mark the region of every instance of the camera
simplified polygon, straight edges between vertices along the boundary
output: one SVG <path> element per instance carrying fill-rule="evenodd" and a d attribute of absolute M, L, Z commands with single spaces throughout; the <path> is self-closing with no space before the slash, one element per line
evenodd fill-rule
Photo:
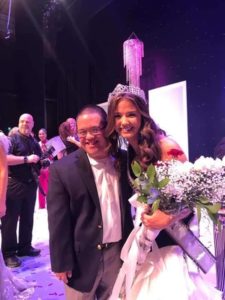
<path fill-rule="evenodd" d="M 46 168 L 50 166 L 52 157 L 53 157 L 53 152 L 54 154 L 55 148 L 52 146 L 50 146 L 42 155 L 40 158 L 40 163 L 42 168 Z"/>

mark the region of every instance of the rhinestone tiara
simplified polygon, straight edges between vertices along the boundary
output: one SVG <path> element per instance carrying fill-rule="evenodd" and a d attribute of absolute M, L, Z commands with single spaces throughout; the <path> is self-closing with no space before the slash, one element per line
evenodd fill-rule
<path fill-rule="evenodd" d="M 110 102 L 113 98 L 118 96 L 119 94 L 124 93 L 128 93 L 133 94 L 139 97 L 146 103 L 147 103 L 145 96 L 145 94 L 143 90 L 138 87 L 130 85 L 129 86 L 127 85 L 117 84 L 114 90 L 109 94 L 108 98 L 108 102 Z"/>

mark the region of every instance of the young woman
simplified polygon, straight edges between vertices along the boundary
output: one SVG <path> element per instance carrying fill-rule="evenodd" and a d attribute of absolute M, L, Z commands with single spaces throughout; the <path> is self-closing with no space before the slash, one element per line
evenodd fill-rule
<path fill-rule="evenodd" d="M 70 136 L 67 137 L 66 140 L 71 143 L 75 144 L 78 148 L 81 146 L 77 133 L 76 119 L 75 121 L 75 119 L 70 117 L 65 121 L 68 122 L 70 125 Z"/>
<path fill-rule="evenodd" d="M 111 145 L 111 150 L 114 156 L 117 157 L 119 152 L 121 137 L 128 142 L 128 162 L 129 172 L 132 177 L 132 172 L 130 167 L 133 160 L 137 160 L 139 162 L 143 169 L 147 169 L 148 165 L 152 163 L 154 164 L 158 161 L 163 160 L 177 159 L 183 162 L 187 160 L 186 156 L 178 144 L 166 135 L 165 131 L 158 127 L 149 114 L 148 108 L 143 91 L 138 88 L 131 86 L 124 86 L 119 84 L 109 96 L 108 119 L 108 125 L 106 129 L 106 134 L 110 141 Z M 172 221 L 170 216 L 161 212 L 156 212 L 156 218 L 144 213 L 142 219 L 143 223 L 154 229 L 161 229 L 171 224 Z M 165 242 L 165 235 L 160 241 L 162 247 Z M 160 221 L 158 215 L 160 213 Z M 167 240 L 165 244 L 169 244 Z"/>
<path fill-rule="evenodd" d="M 46 197 L 48 189 L 48 183 L 49 171 L 48 167 L 43 168 L 43 166 L 40 171 L 39 179 L 39 183 L 41 187 L 38 188 L 38 193 L 39 207 L 40 209 L 44 209 L 46 206 Z M 47 135 L 47 131 L 45 128 L 41 128 L 38 133 L 39 143 L 40 146 L 43 154 L 44 153 L 47 151 L 47 141 L 48 143 Z"/>
<path fill-rule="evenodd" d="M 148 230 L 148 234 L 143 230 L 139 236 L 132 233 L 127 242 L 121 254 L 124 259 L 124 263 L 115 285 L 111 299 L 114 300 L 118 298 L 124 278 L 126 278 L 126 284 L 125 295 L 121 299 L 138 300 L 144 299 L 159 300 L 171 299 L 176 300 L 202 300 L 221 299 L 221 294 L 216 290 L 206 285 L 198 274 L 190 274 L 184 259 L 184 254 L 180 247 L 173 241 L 163 229 L 170 225 L 177 220 L 182 220 L 187 212 L 181 214 L 177 216 L 172 216 L 158 210 L 152 215 L 143 212 L 141 219 L 142 223 Z M 144 93 L 138 87 L 118 85 L 115 89 L 109 96 L 108 119 L 108 125 L 106 129 L 106 134 L 110 141 L 112 153 L 117 157 L 120 144 L 120 137 L 124 138 L 128 143 L 128 171 L 131 177 L 133 176 L 130 166 L 132 161 L 137 160 L 144 170 L 150 163 L 154 164 L 161 160 L 177 159 L 181 161 L 185 161 L 186 157 L 179 145 L 173 140 L 166 135 L 164 131 L 160 129 L 149 115 L 147 103 L 144 98 Z M 145 243 L 149 248 L 146 252 L 146 256 L 140 258 L 140 245 L 143 244 L 143 238 Z"/>
<path fill-rule="evenodd" d="M 79 148 L 80 144 L 79 141 L 76 141 L 73 135 L 74 130 L 72 126 L 72 129 L 71 126 L 70 122 L 66 121 L 62 123 L 61 123 L 58 130 L 59 134 L 60 137 L 65 146 L 65 149 L 57 154 L 57 158 L 60 159 L 65 156 L 75 151 Z"/>

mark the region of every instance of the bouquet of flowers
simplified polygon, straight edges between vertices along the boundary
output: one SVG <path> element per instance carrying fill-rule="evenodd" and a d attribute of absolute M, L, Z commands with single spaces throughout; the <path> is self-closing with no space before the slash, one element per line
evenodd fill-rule
<path fill-rule="evenodd" d="M 183 163 L 177 160 L 165 161 L 158 162 L 157 165 L 150 165 L 144 172 L 138 162 L 134 161 L 132 164 L 132 170 L 136 178 L 133 182 L 134 189 L 139 194 L 138 201 L 144 203 L 151 205 L 151 209 L 153 212 L 158 208 L 164 212 L 174 214 L 178 213 L 185 208 L 197 209 L 198 221 L 201 217 L 201 210 L 205 208 L 209 216 L 215 224 L 219 224 L 218 213 L 225 201 L 225 160 L 201 157 L 193 163 L 187 162 Z"/>

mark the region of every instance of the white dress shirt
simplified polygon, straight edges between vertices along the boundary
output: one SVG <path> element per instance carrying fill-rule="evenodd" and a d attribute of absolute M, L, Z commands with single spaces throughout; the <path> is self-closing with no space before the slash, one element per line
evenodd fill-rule
<path fill-rule="evenodd" d="M 108 243 L 120 241 L 122 237 L 121 220 L 121 216 L 119 195 L 119 191 L 118 174 L 114 166 L 114 159 L 110 156 L 106 158 L 96 160 L 88 156 L 92 169 L 94 176 L 98 194 L 100 202 L 101 211 L 103 223 L 103 239 L 102 243 Z"/>

